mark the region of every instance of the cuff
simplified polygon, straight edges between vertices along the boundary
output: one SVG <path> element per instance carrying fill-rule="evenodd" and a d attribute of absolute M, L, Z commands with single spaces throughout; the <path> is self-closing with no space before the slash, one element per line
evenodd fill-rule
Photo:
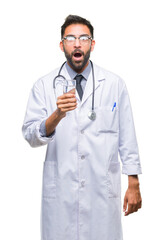
<path fill-rule="evenodd" d="M 43 120 L 40 125 L 40 129 L 39 130 L 42 137 L 46 137 L 46 128 L 45 124 L 46 120 Z"/>
<path fill-rule="evenodd" d="M 55 131 L 49 136 L 45 136 L 47 135 L 46 132 L 46 124 L 45 126 L 46 120 L 43 120 L 40 125 L 40 129 L 39 130 L 41 137 L 45 137 L 50 138 L 54 135 Z"/>
<path fill-rule="evenodd" d="M 140 164 L 134 165 L 130 164 L 132 165 L 123 165 L 122 168 L 122 174 L 131 175 L 137 175 L 142 174 L 142 170 Z"/>
<path fill-rule="evenodd" d="M 42 136 L 40 131 L 41 127 L 40 127 L 42 123 L 38 123 L 35 128 L 35 133 L 36 139 L 35 137 L 36 141 L 35 139 L 36 143 L 36 147 L 38 145 L 44 145 L 49 143 L 53 141 L 55 135 L 55 131 L 49 136 L 48 137 L 44 136 Z"/>

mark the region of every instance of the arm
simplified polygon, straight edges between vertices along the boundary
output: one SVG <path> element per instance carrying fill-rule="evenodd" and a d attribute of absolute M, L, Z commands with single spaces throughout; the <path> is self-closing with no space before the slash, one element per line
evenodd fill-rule
<path fill-rule="evenodd" d="M 47 118 L 47 110 L 45 98 L 44 83 L 43 85 L 42 79 L 39 79 L 34 85 L 30 93 L 27 105 L 26 112 L 22 128 L 22 132 L 25 139 L 26 140 L 27 140 L 31 147 L 36 147 L 44 145 L 52 141 L 53 137 L 49 138 L 43 137 L 40 132 L 40 126 L 43 121 Z"/>
<path fill-rule="evenodd" d="M 124 84 L 121 89 L 120 93 L 119 102 L 119 152 L 123 167 L 122 168 L 122 173 L 128 175 L 128 188 L 125 195 L 124 202 L 123 211 L 125 212 L 125 216 L 126 216 L 138 210 L 141 206 L 141 196 L 139 188 L 139 185 L 138 174 L 141 174 L 141 169 L 139 153 L 137 141 L 135 131 L 132 112 L 131 106 L 128 93 L 125 84 Z M 128 210 L 127 208 L 128 205 Z"/>
<path fill-rule="evenodd" d="M 70 92 L 62 95 L 63 96 L 58 97 L 57 104 L 57 110 L 47 119 L 45 124 L 46 128 L 46 134 L 47 136 L 51 135 L 54 131 L 56 127 L 60 121 L 60 120 L 66 116 L 66 112 L 70 111 L 75 109 L 77 105 L 77 103 L 75 95 L 75 89 L 71 91 L 71 94 Z"/>
<path fill-rule="evenodd" d="M 57 103 L 58 108 L 57 109 L 51 116 L 47 118 L 47 110 L 45 98 L 45 93 L 43 83 L 41 79 L 34 84 L 34 85 L 31 91 L 28 102 L 24 121 L 22 128 L 23 135 L 24 137 L 29 143 L 32 147 L 36 147 L 44 145 L 50 142 L 54 139 L 55 133 L 54 131 L 57 125 L 62 118 L 65 117 L 67 111 L 73 110 L 76 106 L 75 89 L 74 92 L 65 94 L 59 97 Z M 44 121 L 46 120 L 45 124 L 46 130 L 46 135 L 43 137 L 40 131 L 40 127 L 43 121 Z"/>

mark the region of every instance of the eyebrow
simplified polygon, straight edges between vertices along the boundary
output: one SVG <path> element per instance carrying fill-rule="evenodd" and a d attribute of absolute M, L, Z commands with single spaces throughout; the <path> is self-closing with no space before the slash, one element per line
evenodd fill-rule
<path fill-rule="evenodd" d="M 77 37 L 75 36 L 77 35 L 69 34 L 64 37 L 66 37 L 70 36 L 75 37 Z M 87 34 L 83 34 L 79 35 L 79 37 L 84 36 L 90 36 Z"/>

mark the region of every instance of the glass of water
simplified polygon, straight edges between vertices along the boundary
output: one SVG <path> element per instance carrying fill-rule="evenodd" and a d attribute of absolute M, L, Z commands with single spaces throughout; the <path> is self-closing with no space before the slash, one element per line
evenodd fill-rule
<path fill-rule="evenodd" d="M 72 79 L 65 79 L 67 80 L 63 81 L 62 86 L 63 84 L 63 93 L 65 93 L 69 92 L 74 89 L 76 89 L 76 80 Z"/>
<path fill-rule="evenodd" d="M 56 98 L 57 100 L 57 98 L 65 93 L 66 93 L 76 88 L 76 80 L 72 79 L 64 79 L 64 78 L 59 76 L 55 81 L 55 86 L 54 91 Z"/>

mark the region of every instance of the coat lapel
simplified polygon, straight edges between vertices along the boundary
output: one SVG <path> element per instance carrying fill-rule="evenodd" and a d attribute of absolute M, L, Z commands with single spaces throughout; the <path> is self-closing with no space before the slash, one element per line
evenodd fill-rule
<path fill-rule="evenodd" d="M 88 78 L 85 88 L 82 99 L 81 106 L 85 103 L 88 98 L 92 95 L 93 91 L 93 78 L 92 69 L 91 71 Z M 102 71 L 94 64 L 93 63 L 93 68 L 95 79 L 95 93 L 96 95 L 96 91 L 101 84 L 102 81 L 105 80 L 105 77 Z"/>

